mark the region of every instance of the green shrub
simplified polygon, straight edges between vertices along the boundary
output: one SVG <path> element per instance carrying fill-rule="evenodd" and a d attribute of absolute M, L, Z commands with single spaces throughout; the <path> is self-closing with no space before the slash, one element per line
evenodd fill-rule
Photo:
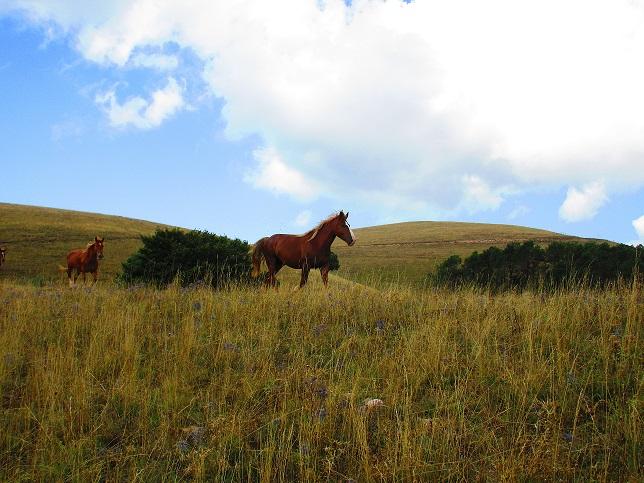
<path fill-rule="evenodd" d="M 544 249 L 531 240 L 523 243 L 510 243 L 503 249 L 492 247 L 480 253 L 474 252 L 464 260 L 454 254 L 439 265 L 435 273 L 429 276 L 430 281 L 438 285 L 456 286 L 462 284 L 474 284 L 496 289 L 521 289 L 531 286 L 543 285 L 557 288 L 567 283 L 583 281 L 595 286 L 603 286 L 620 278 L 630 279 L 637 274 L 642 255 L 643 246 L 635 247 L 621 244 L 564 242 L 554 242 Z"/>
<path fill-rule="evenodd" d="M 198 283 L 203 283 L 218 287 L 230 282 L 248 281 L 250 270 L 249 244 L 243 241 L 213 234 L 203 231 L 184 231 L 177 229 L 156 230 L 154 235 L 141 237 L 144 246 L 122 264 L 123 272 L 118 278 L 127 284 L 142 283 L 150 283 L 160 287 L 167 285 L 177 278 L 182 286 Z"/>
<path fill-rule="evenodd" d="M 337 254 L 332 251 L 330 252 L 329 261 L 329 267 L 330 271 L 334 271 L 339 269 L 340 267 L 340 263 Z"/>

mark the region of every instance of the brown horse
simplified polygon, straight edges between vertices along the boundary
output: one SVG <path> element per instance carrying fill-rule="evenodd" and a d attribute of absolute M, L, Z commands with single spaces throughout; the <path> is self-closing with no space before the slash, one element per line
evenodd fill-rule
<path fill-rule="evenodd" d="M 253 267 L 252 276 L 256 278 L 259 274 L 262 257 L 265 261 L 268 268 L 265 284 L 276 287 L 276 273 L 285 265 L 295 269 L 301 269 L 301 275 L 300 288 L 306 284 L 310 269 L 319 267 L 324 285 L 327 286 L 328 280 L 330 249 L 336 236 L 340 238 L 350 246 L 354 244 L 356 239 L 347 221 L 348 215 L 341 212 L 324 220 L 316 227 L 302 235 L 278 234 L 263 238 L 257 241 L 252 251 L 252 257 Z"/>
<path fill-rule="evenodd" d="M 4 265 L 6 253 L 6 248 L 2 247 L 0 247 L 0 266 Z"/>
<path fill-rule="evenodd" d="M 88 244 L 85 250 L 81 249 L 74 250 L 68 253 L 67 258 L 67 268 L 63 267 L 58 267 L 62 271 L 67 272 L 70 287 L 74 286 L 79 275 L 82 274 L 84 284 L 86 281 L 86 273 L 92 273 L 93 277 L 93 284 L 96 283 L 98 275 L 98 260 L 103 259 L 103 248 L 104 238 L 95 237 L 94 241 Z M 76 271 L 72 282 L 72 271 Z"/>

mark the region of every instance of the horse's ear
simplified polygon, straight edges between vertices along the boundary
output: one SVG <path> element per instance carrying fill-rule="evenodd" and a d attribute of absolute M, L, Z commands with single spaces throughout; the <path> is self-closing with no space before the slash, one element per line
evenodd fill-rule
<path fill-rule="evenodd" d="M 93 241 L 98 242 L 99 241 L 98 236 L 95 236 L 95 240 Z"/>
<path fill-rule="evenodd" d="M 344 216 L 345 220 L 348 219 L 349 213 L 348 211 Z"/>

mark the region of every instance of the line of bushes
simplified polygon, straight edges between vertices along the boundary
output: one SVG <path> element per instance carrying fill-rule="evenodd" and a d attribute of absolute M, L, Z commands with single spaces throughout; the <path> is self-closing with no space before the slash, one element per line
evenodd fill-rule
<path fill-rule="evenodd" d="M 464 284 L 473 284 L 490 288 L 494 290 L 519 289 L 542 286 L 555 288 L 571 283 L 585 282 L 593 286 L 602 286 L 620 279 L 630 280 L 639 273 L 644 247 L 640 245 L 636 247 L 622 244 L 565 242 L 554 242 L 544 248 L 532 241 L 510 243 L 504 248 L 491 247 L 480 253 L 475 252 L 463 260 L 457 255 L 450 256 L 438 266 L 436 271 L 427 278 L 431 284 L 452 287 Z"/>

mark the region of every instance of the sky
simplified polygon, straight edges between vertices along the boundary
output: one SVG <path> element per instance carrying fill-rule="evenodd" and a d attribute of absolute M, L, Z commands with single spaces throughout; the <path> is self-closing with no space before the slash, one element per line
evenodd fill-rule
<path fill-rule="evenodd" d="M 444 220 L 515 224 L 628 243 L 644 242 L 644 4 L 637 0 L 502 1 L 298 0 L 181 1 L 177 0 L 0 0 L 0 201 L 114 214 L 214 232 L 251 241 L 275 232 L 301 233 L 334 211 L 347 210 L 353 227 L 417 220 Z"/>

